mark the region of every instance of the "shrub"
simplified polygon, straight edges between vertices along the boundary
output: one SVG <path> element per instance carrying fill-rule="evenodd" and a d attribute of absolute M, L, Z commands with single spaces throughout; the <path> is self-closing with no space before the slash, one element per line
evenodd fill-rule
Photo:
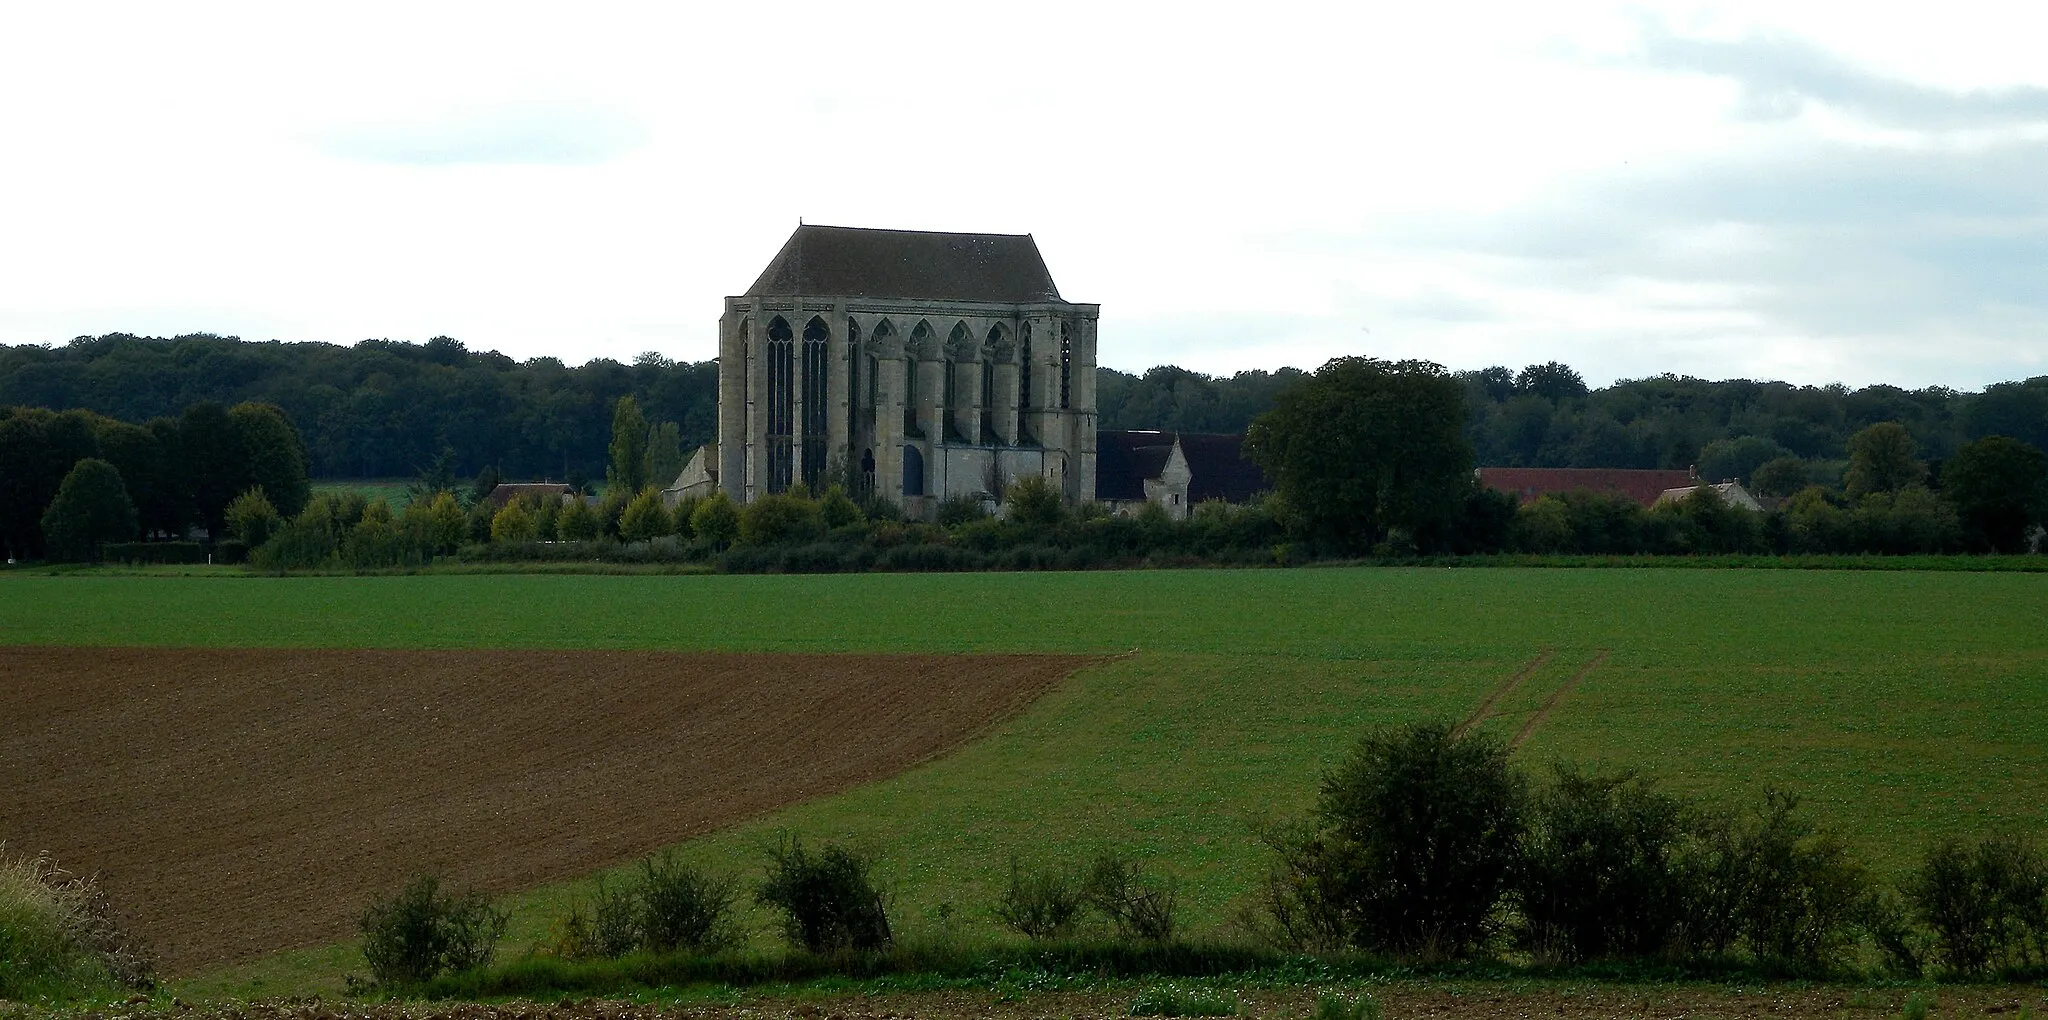
<path fill-rule="evenodd" d="M 314 568 L 323 564 L 336 551 L 337 542 L 326 515 L 318 509 L 322 504 L 317 504 L 285 525 L 263 545 L 251 550 L 250 563 L 259 570 L 281 573 L 288 570 Z"/>
<path fill-rule="evenodd" d="M 827 529 L 836 529 L 864 522 L 866 518 L 859 505 L 854 502 L 840 485 L 834 484 L 828 488 L 819 501 L 820 514 Z"/>
<path fill-rule="evenodd" d="M 2048 964 L 2048 862 L 2028 839 L 2016 836 L 1996 836 L 1970 846 L 1953 837 L 1934 844 L 1905 889 L 1908 900 L 1934 937 L 1933 951 L 1943 967 L 1956 975 L 1976 975 Z"/>
<path fill-rule="evenodd" d="M 729 496 L 722 490 L 716 490 L 701 502 L 691 516 L 691 528 L 695 535 L 707 542 L 715 549 L 721 549 L 732 544 L 739 534 L 739 512 Z"/>
<path fill-rule="evenodd" d="M 1533 798 L 1515 882 L 1522 921 L 1521 942 L 1539 957 L 1571 961 L 1609 957 L 1645 957 L 1662 953 L 1670 947 L 1682 922 L 1684 905 L 1676 861 L 1688 833 L 1684 801 L 1656 791 L 1652 782 L 1628 772 L 1594 776 L 1569 765 L 1556 765 L 1552 783 Z"/>
<path fill-rule="evenodd" d="M 1006 927 L 1033 940 L 1064 938 L 1071 935 L 1082 914 L 1084 889 L 1069 874 L 1056 870 L 1027 872 L 1012 858 L 1009 884 L 994 909 L 997 920 Z"/>
<path fill-rule="evenodd" d="M 1028 528 L 1046 529 L 1057 527 L 1066 517 L 1065 507 L 1060 493 L 1041 475 L 1030 475 L 1015 482 L 1005 495 L 1006 513 L 1007 519 Z"/>
<path fill-rule="evenodd" d="M 823 534 L 824 522 L 817 503 L 796 491 L 788 493 L 763 495 L 738 512 L 738 538 L 749 545 L 764 545 L 815 540 Z"/>
<path fill-rule="evenodd" d="M 940 502 L 935 511 L 934 520 L 940 527 L 951 528 L 983 519 L 988 516 L 981 500 L 975 496 L 950 496 Z"/>
<path fill-rule="evenodd" d="M 675 524 L 662 502 L 659 491 L 650 485 L 633 498 L 622 511 L 619 528 L 621 540 L 629 542 L 648 541 L 658 536 L 670 534 Z"/>
<path fill-rule="evenodd" d="M 453 494 L 445 490 L 435 494 L 425 512 L 427 517 L 427 535 L 436 554 L 451 554 L 459 548 L 466 535 L 466 523 L 463 510 Z"/>
<path fill-rule="evenodd" d="M 1142 990 L 1133 1000 L 1129 1010 L 1130 1016 L 1187 1017 L 1220 1017 L 1237 1015 L 1238 1005 L 1235 1001 L 1205 990 L 1185 989 L 1170 984 L 1156 986 Z"/>
<path fill-rule="evenodd" d="M 1343 916 L 1347 940 L 1372 950 L 1425 959 L 1457 958 L 1481 943 L 1514 870 L 1526 796 L 1522 778 L 1509 767 L 1506 742 L 1481 733 L 1455 734 L 1449 723 L 1436 722 L 1378 730 L 1364 737 L 1345 761 L 1323 778 L 1315 813 L 1320 835 L 1302 851 L 1314 855 L 1304 879 L 1319 886 L 1313 894 Z"/>
<path fill-rule="evenodd" d="M 1162 879 L 1146 875 L 1138 863 L 1113 854 L 1104 854 L 1094 862 L 1083 889 L 1083 897 L 1087 903 L 1111 919 L 1121 937 L 1163 942 L 1171 939 L 1176 925 L 1177 883 L 1170 877 Z"/>
<path fill-rule="evenodd" d="M 411 878 L 393 898 L 376 901 L 361 915 L 359 925 L 363 938 L 363 953 L 375 980 L 388 988 L 426 983 L 445 971 L 463 971 L 487 965 L 509 922 L 509 914 L 492 906 L 481 893 L 471 891 L 458 895 L 444 893 L 439 876 L 429 874 Z"/>
<path fill-rule="evenodd" d="M 1362 993 L 1355 999 L 1348 999 L 1335 995 L 1322 995 L 1318 997 L 1314 1020 L 1381 1020 L 1382 1010 L 1377 998 L 1369 993 Z"/>
<path fill-rule="evenodd" d="M 251 547 L 260 546 L 284 522 L 259 485 L 246 490 L 227 505 L 224 515 L 229 535 Z"/>
<path fill-rule="evenodd" d="M 1868 873 L 1852 860 L 1841 841 L 1796 816 L 1797 797 L 1770 790 L 1758 806 L 1746 812 L 1716 811 L 1700 813 L 1696 841 L 1678 868 L 1687 899 L 1684 939 L 1694 952 L 1714 956 L 1739 943 L 1761 964 L 1807 970 L 1827 967 L 1855 940 L 1869 892 Z"/>
<path fill-rule="evenodd" d="M 667 852 L 658 858 L 648 857 L 640 862 L 639 907 L 640 945 L 653 952 L 667 952 L 679 949 L 695 952 L 709 952 L 736 944 L 741 937 L 730 921 L 737 886 L 733 879 L 715 876 L 676 861 Z"/>
<path fill-rule="evenodd" d="M 102 994 L 123 987 L 146 989 L 154 986 L 149 960 L 114 922 L 107 898 L 92 878 L 71 875 L 55 867 L 45 854 L 33 858 L 7 854 L 0 844 L 0 1000 L 67 999 Z"/>
<path fill-rule="evenodd" d="M 769 875 L 756 891 L 756 901 L 784 912 L 784 931 L 791 943 L 817 953 L 848 949 L 868 951 L 884 949 L 893 942 L 884 899 L 870 879 L 871 862 L 859 853 L 831 843 L 821 852 L 812 855 L 798 840 L 785 836 L 771 852 Z"/>

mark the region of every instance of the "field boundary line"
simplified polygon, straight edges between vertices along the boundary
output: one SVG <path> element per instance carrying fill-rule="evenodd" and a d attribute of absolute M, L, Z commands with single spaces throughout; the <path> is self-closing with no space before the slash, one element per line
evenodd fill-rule
<path fill-rule="evenodd" d="M 1569 691 L 1607 659 L 1610 653 L 1610 649 L 1600 649 L 1591 660 L 1553 692 L 1543 705 L 1525 724 L 1510 742 L 1510 749 L 1518 748 L 1535 732 Z"/>
<path fill-rule="evenodd" d="M 1526 680 L 1545 665 L 1554 653 L 1555 648 L 1542 648 L 1536 656 L 1526 663 L 1497 689 L 1490 693 L 1472 715 L 1453 729 L 1453 736 L 1460 736 L 1489 718 L 1497 704 L 1520 686 Z"/>

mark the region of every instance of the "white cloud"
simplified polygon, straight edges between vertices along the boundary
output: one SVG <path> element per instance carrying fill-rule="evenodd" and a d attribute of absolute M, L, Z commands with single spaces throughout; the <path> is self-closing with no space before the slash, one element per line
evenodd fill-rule
<path fill-rule="evenodd" d="M 0 342 L 59 342 L 82 333 L 210 331 L 296 340 L 419 339 L 442 333 L 515 355 L 709 358 L 720 297 L 744 288 L 802 215 L 813 222 L 1035 233 L 1066 296 L 1104 304 L 1104 363 L 1135 370 L 1168 360 L 1206 371 L 1317 364 L 1346 352 L 1429 357 L 1460 367 L 1566 360 L 1596 381 L 1659 371 L 1969 386 L 2048 370 L 2047 73 L 2037 59 L 2042 15 L 2000 4 L 1947 3 L 1939 13 L 1784 3 L 1588 4 L 1369 7 L 1040 4 L 1003 9 L 949 5 L 374 5 L 329 14 L 275 5 L 28 9 L 0 32 L 0 134 L 8 154 L 0 206 Z"/>

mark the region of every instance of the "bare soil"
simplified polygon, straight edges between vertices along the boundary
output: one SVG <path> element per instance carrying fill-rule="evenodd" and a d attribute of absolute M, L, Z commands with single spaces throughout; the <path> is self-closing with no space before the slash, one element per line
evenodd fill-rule
<path fill-rule="evenodd" d="M 1964 986 L 1922 989 L 1789 985 L 1734 987 L 1711 985 L 1600 985 L 1503 983 L 1445 984 L 1414 983 L 1374 988 L 1386 1020 L 1611 1020 L 1682 1020 L 1686 1018 L 1752 1018 L 1756 1020 L 1804 1020 L 1823 1017 L 1886 1020 L 1903 1015 L 1909 996 L 1921 996 L 1931 1018 L 2021 1017 L 2048 1009 L 2042 988 L 2025 986 Z M 1010 1001 L 987 991 L 752 998 L 712 1005 L 660 1005 L 594 1000 L 553 1003 L 382 1003 L 299 1001 L 228 1003 L 194 1008 L 133 1006 L 94 1014 L 100 1020 L 578 1020 L 1020 1020 L 1043 1017 L 1101 1020 L 1127 1017 L 1136 992 L 1036 992 Z M 1317 998 L 1332 991 L 1301 987 L 1244 991 L 1236 996 L 1240 1017 L 1307 1018 L 1315 1016 Z M 1336 990 L 1335 994 L 1352 999 L 1356 990 Z"/>
<path fill-rule="evenodd" d="M 451 651 L 0 647 L 0 839 L 16 852 L 48 851 L 67 870 L 98 874 L 117 908 L 170 977 L 349 935 L 366 901 L 425 868 L 439 868 L 456 884 L 503 892 L 579 875 L 771 809 L 889 776 L 952 749 L 1035 699 L 1089 659 L 1051 656 L 714 655 L 592 651 Z"/>

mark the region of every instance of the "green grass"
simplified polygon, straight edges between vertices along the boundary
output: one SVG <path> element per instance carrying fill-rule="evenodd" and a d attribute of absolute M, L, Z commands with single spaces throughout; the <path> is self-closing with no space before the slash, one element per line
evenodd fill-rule
<path fill-rule="evenodd" d="M 325 479 L 314 481 L 311 486 L 313 494 L 358 492 L 369 500 L 384 499 L 394 511 L 402 510 L 409 502 L 408 488 L 413 480 L 409 478 L 364 478 L 360 479 Z"/>
<path fill-rule="evenodd" d="M 1181 875 L 1184 916 L 1196 936 L 1215 935 L 1266 864 L 1251 834 L 1263 822 L 1300 812 L 1313 796 L 1314 779 L 1367 726 L 1434 715 L 1461 719 L 1542 648 L 1554 655 L 1485 725 L 1507 737 L 1603 648 L 1609 657 L 1570 692 L 1519 753 L 1535 763 L 1562 756 L 1643 767 L 1685 790 L 1754 797 L 1768 784 L 1794 789 L 1882 871 L 1895 874 L 1935 834 L 2042 827 L 2048 782 L 2048 575 L 1824 571 L 1322 569 L 1318 570 L 770 577 L 508 576 L 273 578 L 0 575 L 0 641 L 15 643 L 268 646 L 578 647 L 804 651 L 1069 651 L 1137 654 L 1088 669 L 986 740 L 895 779 L 791 808 L 680 847 L 685 859 L 752 877 L 778 829 L 878 851 L 903 934 L 939 938 L 994 937 L 988 911 L 1013 853 L 1031 865 L 1077 864 L 1110 847 Z M 190 983 L 192 990 L 278 993 L 335 984 L 349 950 L 329 946 Z M 539 937 L 586 887 L 572 884 L 519 894 L 511 948 Z"/>

